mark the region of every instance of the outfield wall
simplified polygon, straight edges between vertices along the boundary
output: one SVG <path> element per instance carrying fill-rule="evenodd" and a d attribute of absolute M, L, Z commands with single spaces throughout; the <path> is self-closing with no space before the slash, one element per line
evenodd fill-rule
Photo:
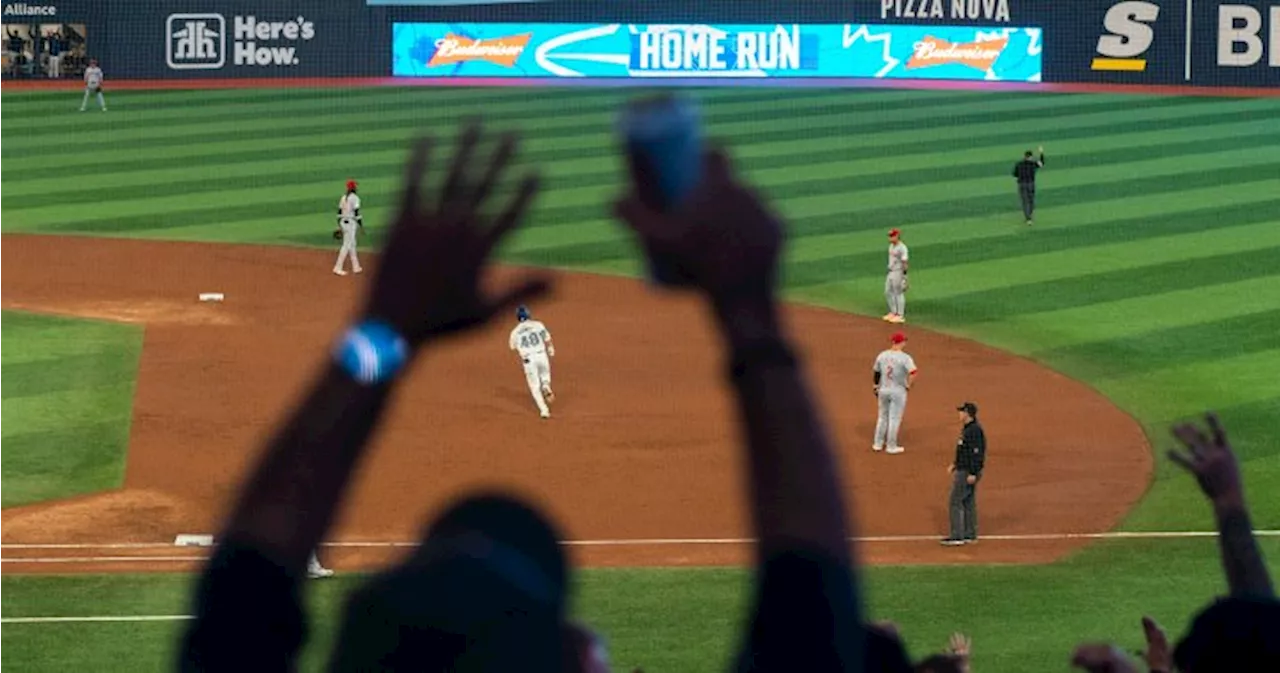
<path fill-rule="evenodd" d="M 43 77 L 39 35 L 65 23 L 81 34 L 81 54 L 98 58 L 110 79 L 359 77 L 684 78 L 848 78 L 1140 84 L 1227 87 L 1280 87 L 1280 0 L 697 0 L 557 0 L 461 5 L 454 0 L 135 0 L 127 3 L 69 0 L 62 2 L 4 3 L 5 29 L 27 37 L 26 69 L 5 76 Z"/>

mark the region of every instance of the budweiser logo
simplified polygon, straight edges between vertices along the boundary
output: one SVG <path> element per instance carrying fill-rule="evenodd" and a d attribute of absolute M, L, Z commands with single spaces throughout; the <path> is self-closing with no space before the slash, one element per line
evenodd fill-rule
<path fill-rule="evenodd" d="M 1004 38 L 968 43 L 952 43 L 931 36 L 927 36 L 914 45 L 914 52 L 906 65 L 907 69 L 921 68 L 954 63 L 969 66 L 984 72 L 988 71 L 1003 52 L 1008 43 L 1008 39 Z"/>
<path fill-rule="evenodd" d="M 484 61 L 511 68 L 516 62 L 531 38 L 531 33 L 519 35 L 485 39 L 474 39 L 450 33 L 436 41 L 436 51 L 428 62 L 427 67 L 455 64 L 470 61 Z"/>

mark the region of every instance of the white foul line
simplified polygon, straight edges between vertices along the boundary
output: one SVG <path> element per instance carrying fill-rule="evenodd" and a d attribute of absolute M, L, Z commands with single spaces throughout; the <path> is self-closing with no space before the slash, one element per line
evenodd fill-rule
<path fill-rule="evenodd" d="M 1212 538 L 1218 535 L 1213 531 L 1136 531 L 1130 532 L 1038 534 L 983 536 L 982 540 L 999 541 L 1035 541 L 1077 539 L 1167 539 Z M 54 623 L 184 621 L 194 619 L 191 615 L 143 615 L 139 616 L 35 617 L 0 618 L 2 624 Z M 718 538 L 690 539 L 679 539 L 594 540 L 566 541 L 567 546 L 679 545 L 722 544 L 746 544 L 755 541 L 748 538 Z M 193 561 L 204 561 L 203 557 L 187 556 L 132 557 L 112 557 L 1 559 L 5 563 L 63 563 Z M 113 544 L 3 544 L 0 548 L 17 549 L 84 549 L 105 548 L 116 549 L 169 547 L 173 545 L 164 543 L 117 543 Z M 915 535 L 911 536 L 870 536 L 851 539 L 860 542 L 905 542 L 936 541 L 940 537 L 936 535 Z M 333 542 L 323 544 L 330 547 L 409 547 L 418 543 L 400 542 Z M 1264 530 L 1253 531 L 1257 537 L 1280 537 L 1280 530 Z"/>
<path fill-rule="evenodd" d="M 1166 539 L 1216 538 L 1217 531 L 1112 531 L 1113 532 L 985 535 L 981 539 L 985 541 L 1020 542 L 1053 541 L 1078 539 L 1095 540 Z M 740 545 L 753 544 L 754 538 L 648 538 L 640 539 L 568 540 L 561 544 L 571 547 L 638 547 Z M 1 563 L 114 563 L 203 561 L 205 556 L 113 556 L 25 558 L 0 558 Z M 48 543 L 44 544 L 0 544 L 0 550 L 85 550 L 170 549 L 175 547 L 170 543 Z M 324 548 L 401 548 L 416 547 L 419 542 L 393 541 L 337 541 L 321 543 Z M 865 536 L 850 538 L 853 543 L 897 543 L 932 542 L 941 539 L 940 534 L 922 535 Z M 1255 537 L 1280 537 L 1280 530 L 1254 530 Z"/>
<path fill-rule="evenodd" d="M 136 616 L 97 616 L 75 617 L 34 617 L 0 618 L 0 623 L 7 624 L 42 623 L 73 623 L 96 622 L 156 622 L 193 620 L 195 616 L 185 615 L 140 615 Z"/>
<path fill-rule="evenodd" d="M 92 556 L 90 557 L 50 557 L 8 558 L 0 559 L 0 563 L 22 564 L 89 563 L 136 563 L 205 561 L 209 557 L 203 556 Z"/>

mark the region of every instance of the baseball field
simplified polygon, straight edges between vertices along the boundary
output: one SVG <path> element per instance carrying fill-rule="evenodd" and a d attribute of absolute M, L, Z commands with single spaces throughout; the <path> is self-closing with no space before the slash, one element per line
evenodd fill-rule
<path fill-rule="evenodd" d="M 208 549 L 172 546 L 177 533 L 212 533 L 247 463 L 353 309 L 367 276 L 332 276 L 334 208 L 346 178 L 359 179 L 371 256 L 393 205 L 408 137 L 423 131 L 448 139 L 466 114 L 524 134 L 521 164 L 543 169 L 546 187 L 528 223 L 501 252 L 505 265 L 556 268 L 559 292 L 533 311 L 556 335 L 556 415 L 540 422 L 504 339 L 509 321 L 424 359 L 398 401 L 323 555 L 338 576 L 308 584 L 312 629 L 305 670 L 317 670 L 331 643 L 339 604 L 365 571 L 402 553 L 425 515 L 460 490 L 485 482 L 514 486 L 542 503 L 564 524 L 579 564 L 574 609 L 609 637 L 616 670 L 710 671 L 727 659 L 744 606 L 747 531 L 715 340 L 695 303 L 650 293 L 639 280 L 638 252 L 607 210 L 621 183 L 612 116 L 631 89 L 377 87 L 108 92 L 110 112 L 78 112 L 79 92 L 4 91 L 3 178 L 3 515 L 0 665 L 19 671 L 157 671 L 171 662 L 195 568 Z M 1280 164 L 1280 99 L 992 92 L 726 88 L 698 90 L 712 136 L 722 139 L 791 225 L 784 281 L 791 321 L 836 437 L 858 524 L 871 615 L 898 623 L 916 657 L 940 649 L 954 630 L 973 636 L 975 671 L 1065 670 L 1072 645 L 1108 638 L 1137 650 L 1145 613 L 1180 635 L 1193 612 L 1224 589 L 1209 512 L 1194 483 L 1165 460 L 1169 424 L 1212 408 L 1221 414 L 1244 466 L 1247 493 L 1273 574 L 1280 565 Z M 903 422 L 904 455 L 873 454 L 869 365 L 891 330 L 882 322 L 886 232 L 897 226 L 912 249 L 907 346 L 923 370 Z M 978 402 L 991 445 L 980 496 L 981 544 L 941 549 L 957 402 Z M 1008 171 L 1024 150 L 1043 144 L 1047 153 L 1035 226 L 1024 226 Z M 223 292 L 223 303 L 199 303 L 198 292 Z"/>

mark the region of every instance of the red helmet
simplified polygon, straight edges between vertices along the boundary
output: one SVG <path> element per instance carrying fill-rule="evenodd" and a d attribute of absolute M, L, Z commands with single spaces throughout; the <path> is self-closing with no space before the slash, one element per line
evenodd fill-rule
<path fill-rule="evenodd" d="M 906 335 L 902 332 L 897 332 L 892 335 L 890 339 L 891 343 L 895 344 L 899 344 L 903 343 L 907 341 Z"/>

